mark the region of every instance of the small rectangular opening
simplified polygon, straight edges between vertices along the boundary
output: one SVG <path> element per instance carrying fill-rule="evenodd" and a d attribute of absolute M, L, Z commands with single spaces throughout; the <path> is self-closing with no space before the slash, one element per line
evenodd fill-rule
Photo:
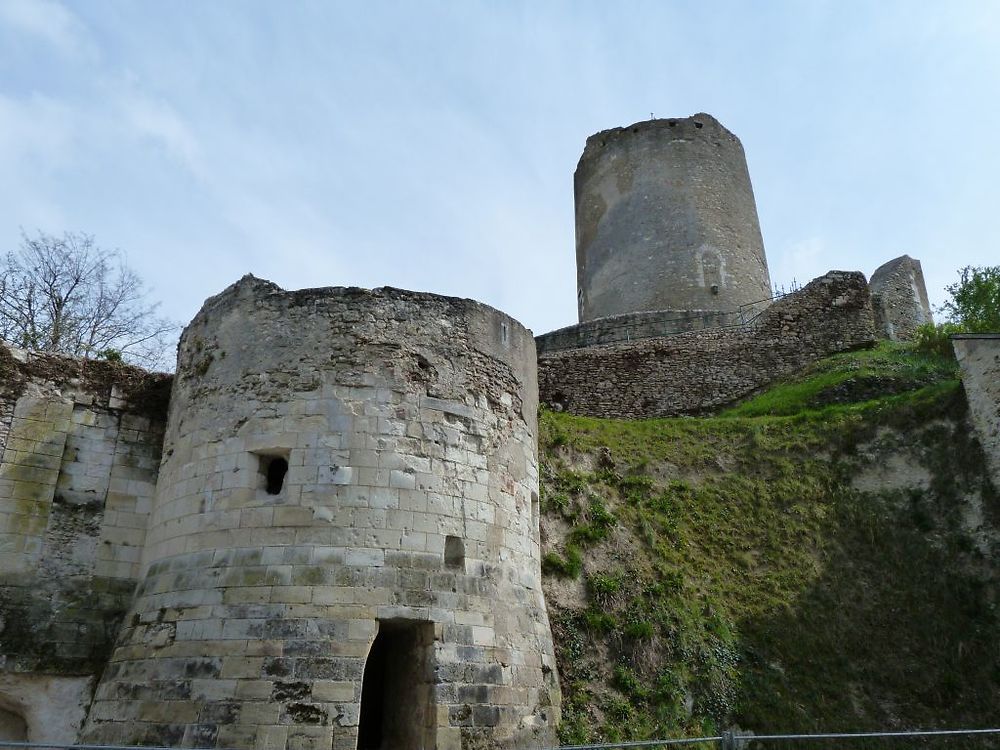
<path fill-rule="evenodd" d="M 444 559 L 446 568 L 464 570 L 465 566 L 465 557 L 464 542 L 460 537 L 448 535 L 445 540 Z"/>
<path fill-rule="evenodd" d="M 407 620 L 385 620 L 379 622 L 378 631 L 365 664 L 362 688 L 357 750 L 393 750 L 397 748 L 424 748 L 431 750 L 436 746 L 433 676 L 434 668 L 433 648 L 434 640 L 433 623 Z"/>
<path fill-rule="evenodd" d="M 289 466 L 287 453 L 275 451 L 256 453 L 258 460 L 258 489 L 264 490 L 269 495 L 279 495 L 284 488 Z"/>

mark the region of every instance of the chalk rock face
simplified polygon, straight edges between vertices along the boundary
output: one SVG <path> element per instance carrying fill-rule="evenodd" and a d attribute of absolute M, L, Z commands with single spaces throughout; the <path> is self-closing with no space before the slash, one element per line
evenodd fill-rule
<path fill-rule="evenodd" d="M 877 331 L 880 338 L 898 341 L 912 340 L 918 327 L 924 323 L 933 322 L 920 260 L 903 255 L 882 265 L 871 275 L 870 286 Z"/>
<path fill-rule="evenodd" d="M 531 334 L 512 318 L 476 302 L 390 289 L 320 289 L 286 292 L 268 282 L 248 276 L 208 302 L 182 335 L 161 465 L 137 593 L 100 686 L 83 736 L 89 742 L 258 748 L 406 748 L 535 747 L 553 744 L 560 701 L 549 625 L 540 584 L 537 476 L 537 394 L 535 349 Z"/>
<path fill-rule="evenodd" d="M 972 421 L 984 450 L 987 465 L 995 488 L 1000 489 L 1000 332 L 984 334 L 960 334 L 952 336 L 952 344 L 961 369 L 961 375 Z"/>
<path fill-rule="evenodd" d="M 692 311 L 731 311 L 769 299 L 772 292 L 753 192 L 742 145 L 738 139 L 710 115 L 700 114 L 684 119 L 655 119 L 599 132 L 588 139 L 575 174 L 576 225 L 579 321 L 653 310 Z"/>

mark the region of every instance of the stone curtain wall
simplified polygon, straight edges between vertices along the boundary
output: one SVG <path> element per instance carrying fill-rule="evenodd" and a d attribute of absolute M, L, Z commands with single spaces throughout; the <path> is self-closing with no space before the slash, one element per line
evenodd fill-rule
<path fill-rule="evenodd" d="M 248 276 L 206 304 L 182 337 L 161 473 L 150 523 L 142 584 L 96 696 L 84 737 L 88 742 L 231 747 L 357 750 L 359 728 L 379 732 L 392 747 L 539 747 L 553 744 L 560 704 L 551 637 L 540 582 L 537 479 L 537 393 L 535 347 L 529 331 L 504 314 L 474 302 L 394 290 L 323 289 L 288 292 Z M 286 460 L 287 473 L 276 487 L 271 466 Z M 366 670 L 383 674 L 382 683 L 366 678 Z"/>
<path fill-rule="evenodd" d="M 94 682 L 107 661 L 118 626 L 134 590 L 159 461 L 170 378 L 104 362 L 88 362 L 0 347 L 0 703 L 16 707 L 31 740 L 73 742 Z"/>
<path fill-rule="evenodd" d="M 914 337 L 917 327 L 925 323 L 933 322 L 920 261 L 905 255 L 881 265 L 873 274 L 870 283 L 877 335 L 881 338 L 898 341 L 907 341 Z"/>
<path fill-rule="evenodd" d="M 871 302 L 867 282 L 861 273 L 833 271 L 771 305 L 748 326 L 682 333 L 666 338 L 547 353 L 538 358 L 541 403 L 582 415 L 629 419 L 697 413 L 734 402 L 813 361 L 833 353 L 872 345 L 875 341 Z"/>
<path fill-rule="evenodd" d="M 960 334 L 952 337 L 952 344 L 961 368 L 962 378 L 972 420 L 984 449 L 987 464 L 994 487 L 1000 492 L 1000 333 L 990 334 Z"/>
<path fill-rule="evenodd" d="M 536 337 L 536 346 L 539 354 L 562 350 L 648 338 L 660 337 L 686 331 L 737 325 L 756 314 L 757 310 L 752 306 L 748 306 L 742 316 L 739 311 L 695 310 L 666 310 L 625 314 L 601 318 L 562 328 Z"/>

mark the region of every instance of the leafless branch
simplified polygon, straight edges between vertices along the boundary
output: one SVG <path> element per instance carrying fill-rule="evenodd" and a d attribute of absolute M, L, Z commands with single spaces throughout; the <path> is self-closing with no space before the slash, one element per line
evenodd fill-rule
<path fill-rule="evenodd" d="M 0 267 L 0 337 L 20 347 L 81 357 L 118 356 L 135 364 L 163 369 L 172 366 L 173 353 L 172 338 L 180 326 L 158 314 L 158 305 L 149 303 L 144 283 L 123 261 L 120 252 L 105 250 L 96 245 L 93 236 L 81 233 L 67 233 L 58 237 L 38 232 L 36 236 L 23 235 L 20 249 L 7 254 Z"/>

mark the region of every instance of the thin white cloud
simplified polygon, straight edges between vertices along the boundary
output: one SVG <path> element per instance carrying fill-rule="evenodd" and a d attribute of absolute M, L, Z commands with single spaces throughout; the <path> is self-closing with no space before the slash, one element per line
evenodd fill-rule
<path fill-rule="evenodd" d="M 54 0 L 0 0 L 0 24 L 41 39 L 65 54 L 70 56 L 83 55 L 95 55 L 97 48 L 83 24 L 69 9 Z"/>
<path fill-rule="evenodd" d="M 285 285 L 388 284 L 476 297 L 506 309 L 540 332 L 575 319 L 572 171 L 588 134 L 648 117 L 713 112 L 744 141 L 750 162 L 774 282 L 789 287 L 837 267 L 868 272 L 903 251 L 921 259 L 930 285 L 947 283 L 955 265 L 992 261 L 1000 241 L 992 217 L 991 189 L 1000 151 L 984 134 L 1000 128 L 1000 109 L 983 94 L 1000 71 L 1000 58 L 987 43 L 1000 12 L 961 0 L 916 13 L 900 0 L 849 13 L 836 3 L 777 3 L 768 9 L 648 4 L 621 15 L 592 6 L 474 3 L 411 8 L 403 3 L 360 14 L 345 6 L 220 2 L 192 5 L 185 14 L 156 3 L 0 0 L 0 42 L 17 61 L 0 86 L 0 241 L 17 243 L 17 227 L 93 231 L 102 242 L 130 250 L 138 270 L 155 282 L 173 316 L 186 319 L 199 302 L 249 269 Z"/>
<path fill-rule="evenodd" d="M 15 237 L 19 226 L 30 232 L 37 228 L 62 227 L 66 218 L 57 201 L 52 199 L 49 187 L 72 154 L 74 138 L 72 126 L 73 117 L 70 108 L 57 101 L 41 95 L 33 95 L 20 101 L 0 94 L 0 172 L 6 176 L 0 183 L 0 202 L 3 206 L 3 215 L 11 217 L 10 225 L 4 227 L 4 237 Z"/>
<path fill-rule="evenodd" d="M 201 179 L 206 178 L 206 170 L 202 158 L 202 150 L 198 140 L 192 129 L 168 103 L 139 95 L 126 95 L 120 100 L 126 123 L 131 127 L 133 134 L 143 138 L 150 138 L 165 148 L 168 153 L 184 165 L 192 174 Z"/>
<path fill-rule="evenodd" d="M 68 155 L 73 138 L 72 124 L 74 120 L 72 108 L 60 101 L 43 95 L 35 94 L 19 99 L 0 94 L 0 163 L 8 174 L 18 174 L 21 168 L 31 172 L 54 170 Z"/>

